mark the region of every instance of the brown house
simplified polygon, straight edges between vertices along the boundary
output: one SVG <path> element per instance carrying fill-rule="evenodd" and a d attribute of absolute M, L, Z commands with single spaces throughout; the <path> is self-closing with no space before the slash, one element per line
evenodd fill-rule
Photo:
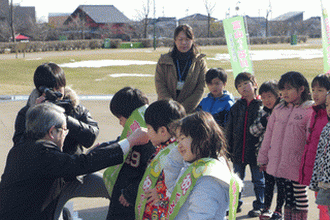
<path fill-rule="evenodd" d="M 95 35 L 98 35 L 102 37 L 115 37 L 124 39 L 128 37 L 127 33 L 130 28 L 129 24 L 130 20 L 121 12 L 117 8 L 112 5 L 81 5 L 64 21 L 64 25 L 70 27 L 71 32 L 74 28 L 78 28 L 81 31 Z"/>

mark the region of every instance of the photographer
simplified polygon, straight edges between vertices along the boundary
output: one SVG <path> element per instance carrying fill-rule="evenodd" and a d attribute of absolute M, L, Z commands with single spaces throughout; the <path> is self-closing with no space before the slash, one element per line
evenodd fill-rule
<path fill-rule="evenodd" d="M 93 120 L 88 110 L 79 103 L 78 97 L 74 91 L 66 86 L 66 80 L 64 72 L 56 63 L 46 63 L 37 67 L 34 74 L 34 80 L 35 88 L 30 95 L 26 106 L 21 109 L 17 116 L 15 124 L 15 131 L 13 139 L 14 145 L 15 145 L 24 139 L 26 113 L 28 109 L 38 104 L 45 102 L 51 102 L 65 109 L 66 121 L 69 132 L 64 141 L 63 152 L 72 155 L 78 155 L 83 153 L 83 147 L 90 148 L 98 136 L 99 130 L 97 122 Z M 55 219 L 58 218 L 63 207 L 68 200 L 75 197 L 100 197 L 109 198 L 109 196 L 103 182 L 102 174 L 98 173 L 94 173 L 81 177 L 74 176 L 65 178 L 66 184 L 64 189 L 62 192 L 55 215 Z"/>

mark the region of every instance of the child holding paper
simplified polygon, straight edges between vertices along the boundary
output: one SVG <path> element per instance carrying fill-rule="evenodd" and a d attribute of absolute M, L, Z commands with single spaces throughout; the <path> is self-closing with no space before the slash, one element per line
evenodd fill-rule
<path fill-rule="evenodd" d="M 124 156 L 124 163 L 120 165 L 107 168 L 103 177 L 108 191 L 111 198 L 107 219 L 134 219 L 135 217 L 134 208 L 139 184 L 147 166 L 147 163 L 155 151 L 155 147 L 150 143 L 142 146 L 134 146 L 129 153 Z M 120 139 L 126 138 L 133 132 L 141 127 L 146 127 L 144 118 L 144 114 L 148 103 L 148 99 L 140 90 L 129 87 L 125 87 L 117 92 L 112 99 L 110 103 L 110 110 L 119 120 L 119 122 L 124 128 L 122 133 Z"/>

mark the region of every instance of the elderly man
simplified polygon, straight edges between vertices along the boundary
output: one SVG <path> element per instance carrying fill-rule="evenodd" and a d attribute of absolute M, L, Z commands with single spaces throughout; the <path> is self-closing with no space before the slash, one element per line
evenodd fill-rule
<path fill-rule="evenodd" d="M 27 113 L 25 137 L 12 148 L 8 155 L 5 170 L 0 183 L 0 219 L 12 220 L 23 219 L 53 219 L 54 212 L 62 189 L 64 184 L 64 178 L 69 178 L 87 173 L 91 173 L 104 168 L 118 164 L 123 163 L 123 155 L 129 151 L 130 147 L 148 143 L 148 138 L 139 130 L 135 131 L 130 137 L 120 142 L 94 149 L 90 154 L 72 155 L 62 152 L 63 143 L 68 131 L 64 113 L 64 109 L 51 103 L 43 103 L 30 108 Z"/>

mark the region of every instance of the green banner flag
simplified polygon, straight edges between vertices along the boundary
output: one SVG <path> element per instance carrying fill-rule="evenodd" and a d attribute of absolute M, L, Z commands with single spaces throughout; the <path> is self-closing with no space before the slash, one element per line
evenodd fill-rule
<path fill-rule="evenodd" d="M 227 19 L 223 20 L 223 24 L 226 38 L 227 45 L 229 53 L 234 76 L 234 79 L 240 72 L 248 72 L 253 74 L 253 70 L 252 63 L 249 53 L 245 27 L 244 23 L 244 19 L 241 15 L 236 17 L 234 17 Z"/>
<path fill-rule="evenodd" d="M 322 39 L 323 45 L 324 63 L 324 73 L 330 73 L 330 24 L 328 14 L 325 8 L 324 9 L 322 5 Z"/>
<path fill-rule="evenodd" d="M 141 107 L 136 109 L 135 109 L 129 117 L 126 122 L 123 130 L 120 137 L 120 141 L 126 138 L 137 129 L 141 127 L 147 128 L 146 127 L 146 126 L 144 118 L 144 114 L 148 106 L 149 105 L 145 105 Z M 118 165 L 109 167 L 104 171 L 103 175 L 103 179 L 106 187 L 110 196 L 112 196 L 112 191 L 115 184 L 120 171 L 123 165 L 124 164 L 120 164 Z M 128 153 L 124 155 L 124 162 L 129 154 L 130 153 Z"/>

